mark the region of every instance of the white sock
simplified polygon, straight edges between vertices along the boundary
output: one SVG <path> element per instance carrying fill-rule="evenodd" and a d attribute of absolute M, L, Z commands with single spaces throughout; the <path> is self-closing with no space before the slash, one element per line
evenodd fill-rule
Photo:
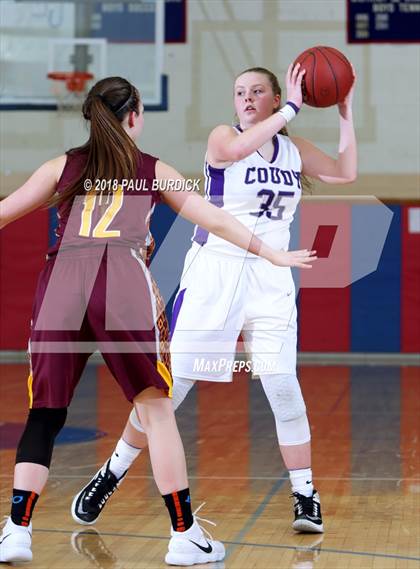
<path fill-rule="evenodd" d="M 312 472 L 311 468 L 307 468 L 303 469 L 289 470 L 290 481 L 292 486 L 292 491 L 298 493 L 307 497 L 311 497 L 313 493 L 314 488 L 312 482 Z"/>
<path fill-rule="evenodd" d="M 118 442 L 111 457 L 110 465 L 110 469 L 113 474 L 119 479 L 124 473 L 129 468 L 140 453 L 142 449 L 135 448 L 127 443 L 121 438 Z"/>

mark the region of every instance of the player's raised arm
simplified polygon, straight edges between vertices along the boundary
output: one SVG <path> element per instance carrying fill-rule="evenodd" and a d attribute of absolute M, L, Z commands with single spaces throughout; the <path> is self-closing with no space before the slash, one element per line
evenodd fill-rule
<path fill-rule="evenodd" d="M 302 173 L 316 179 L 328 184 L 344 184 L 354 182 L 357 176 L 357 151 L 355 131 L 353 123 L 352 106 L 353 95 L 356 82 L 356 75 L 354 82 L 346 98 L 343 102 L 338 104 L 339 115 L 340 135 L 338 151 L 338 157 L 334 158 L 326 154 L 310 142 L 300 137 L 291 137 L 293 141 L 298 148 L 302 159 Z"/>
<path fill-rule="evenodd" d="M 301 83 L 305 71 L 300 69 L 300 64 L 290 65 L 286 76 L 287 102 L 279 111 L 275 112 L 280 104 L 280 94 L 273 97 L 266 85 L 257 83 L 246 86 L 241 84 L 241 77 L 235 82 L 234 93 L 235 106 L 238 116 L 245 115 L 252 125 L 239 135 L 231 126 L 221 125 L 215 128 L 211 133 L 208 140 L 207 157 L 208 162 L 215 167 L 219 165 L 238 161 L 248 156 L 254 152 L 269 140 L 284 127 L 296 115 L 302 104 L 302 96 Z M 265 112 L 267 105 L 271 105 L 271 116 L 259 121 L 255 120 L 261 112 Z"/>
<path fill-rule="evenodd" d="M 37 169 L 25 183 L 5 199 L 0 202 L 0 228 L 36 209 L 44 204 L 52 197 L 55 192 L 57 184 L 63 170 L 66 160 L 66 156 L 62 155 L 45 163 Z"/>
<path fill-rule="evenodd" d="M 228 241 L 239 247 L 264 258 L 279 266 L 293 266 L 303 268 L 311 268 L 310 262 L 316 259 L 314 251 L 303 250 L 297 251 L 275 251 L 254 235 L 241 223 L 230 214 L 208 202 L 196 193 L 184 191 L 166 191 L 161 194 L 165 203 L 189 221 L 200 226 L 219 237 Z M 156 164 L 156 178 L 162 180 L 181 180 L 184 178 L 174 168 L 158 160 Z"/>

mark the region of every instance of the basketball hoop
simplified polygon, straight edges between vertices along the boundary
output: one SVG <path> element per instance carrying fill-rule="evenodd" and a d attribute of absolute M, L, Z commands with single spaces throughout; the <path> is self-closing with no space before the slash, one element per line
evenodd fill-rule
<path fill-rule="evenodd" d="M 71 92 L 75 92 L 77 93 L 85 91 L 85 85 L 87 81 L 93 79 L 93 74 L 86 72 L 81 72 L 75 71 L 73 72 L 51 72 L 47 74 L 47 78 L 57 81 L 65 81 L 67 90 Z"/>
<path fill-rule="evenodd" d="M 80 111 L 87 89 L 87 82 L 95 78 L 92 73 L 79 71 L 73 71 L 71 72 L 49 72 L 47 75 L 48 79 L 52 80 L 52 91 L 57 101 L 57 109 L 60 111 L 69 110 Z"/>

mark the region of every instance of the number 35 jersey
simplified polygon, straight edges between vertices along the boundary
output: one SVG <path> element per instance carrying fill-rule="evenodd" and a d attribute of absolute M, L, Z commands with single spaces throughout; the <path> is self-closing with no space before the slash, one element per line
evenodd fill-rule
<path fill-rule="evenodd" d="M 271 162 L 264 159 L 258 151 L 224 169 L 215 168 L 205 163 L 205 199 L 228 212 L 268 245 L 275 249 L 288 249 L 290 237 L 290 225 L 293 220 L 295 211 L 301 196 L 301 159 L 298 149 L 289 137 L 278 134 L 273 137 L 274 150 Z M 237 256 L 255 256 L 220 238 L 209 233 L 201 227 L 196 226 L 192 240 L 211 252 Z"/>

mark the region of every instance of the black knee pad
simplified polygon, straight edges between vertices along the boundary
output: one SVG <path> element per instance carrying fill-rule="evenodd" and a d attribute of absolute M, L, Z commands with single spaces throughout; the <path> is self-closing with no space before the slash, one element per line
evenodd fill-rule
<path fill-rule="evenodd" d="M 26 425 L 18 446 L 16 457 L 16 463 L 26 462 L 38 464 L 45 466 L 49 468 L 51 461 L 52 454 L 55 438 L 64 425 L 67 415 L 67 408 L 52 409 L 48 408 L 39 408 L 35 409 L 30 409 Z"/>

